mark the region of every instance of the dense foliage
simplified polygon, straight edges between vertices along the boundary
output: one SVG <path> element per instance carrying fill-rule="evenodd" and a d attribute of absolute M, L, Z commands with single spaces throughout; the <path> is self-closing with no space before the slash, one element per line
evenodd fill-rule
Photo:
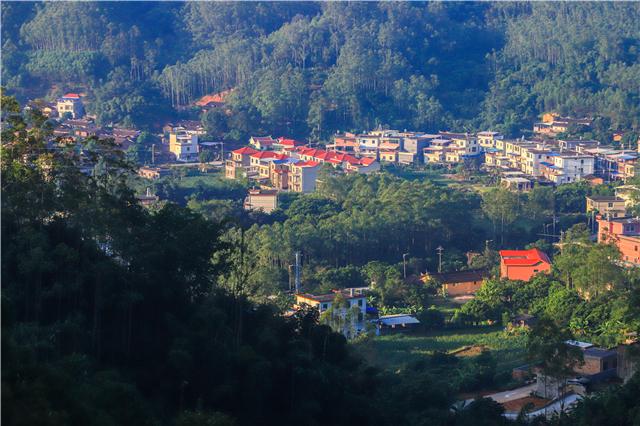
<path fill-rule="evenodd" d="M 422 130 L 495 128 L 513 135 L 530 126 L 540 112 L 552 110 L 565 114 L 598 116 L 596 136 L 610 138 L 610 130 L 639 130 L 640 100 L 637 81 L 640 34 L 637 24 L 640 14 L 638 3 L 492 3 L 329 3 L 209 2 L 159 3 L 2 3 L 3 82 L 21 97 L 52 96 L 65 89 L 86 88 L 90 111 L 97 113 L 101 122 L 123 122 L 153 127 L 168 107 L 184 107 L 205 94 L 235 88 L 227 104 L 231 114 L 216 117 L 217 126 L 228 138 L 243 139 L 250 131 L 324 138 L 336 130 L 365 129 L 381 124 Z"/>

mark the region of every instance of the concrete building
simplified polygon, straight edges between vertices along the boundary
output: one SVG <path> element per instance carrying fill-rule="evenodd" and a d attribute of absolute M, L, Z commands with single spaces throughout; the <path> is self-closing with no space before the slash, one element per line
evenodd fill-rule
<path fill-rule="evenodd" d="M 59 116 L 64 118 L 65 114 L 70 114 L 72 119 L 78 119 L 84 117 L 84 108 L 81 99 L 80 95 L 75 93 L 68 93 L 64 95 L 64 96 L 57 100 L 56 107 Z"/>
<path fill-rule="evenodd" d="M 244 202 L 244 210 L 260 210 L 266 213 L 270 213 L 278 207 L 278 203 L 277 190 L 257 189 L 250 189 Z"/>
<path fill-rule="evenodd" d="M 230 159 L 225 161 L 225 177 L 229 179 L 237 179 L 246 176 L 251 164 L 251 155 L 257 153 L 258 151 L 250 147 L 245 147 L 232 151 Z"/>
<path fill-rule="evenodd" d="M 319 167 L 319 163 L 312 161 L 299 161 L 290 165 L 288 177 L 289 179 L 288 186 L 290 190 L 294 192 L 307 193 L 315 191 L 316 188 L 317 174 Z"/>
<path fill-rule="evenodd" d="M 551 270 L 551 263 L 547 255 L 539 249 L 536 248 L 527 250 L 502 250 L 499 252 L 500 256 L 500 277 L 512 280 L 528 281 L 534 276 L 539 273 L 549 273 Z"/>
<path fill-rule="evenodd" d="M 640 266 L 640 218 L 628 217 L 608 218 L 598 215 L 596 218 L 598 225 L 598 243 L 613 244 L 618 248 L 621 254 L 621 260 L 626 264 L 630 266 Z"/>
<path fill-rule="evenodd" d="M 565 152 L 563 153 L 555 153 L 551 154 L 552 162 L 540 162 L 541 174 L 550 181 L 556 184 L 560 184 L 569 183 L 581 180 L 585 176 L 594 174 L 594 166 L 595 162 L 593 157 L 589 155 L 579 154 L 575 152 Z"/>
<path fill-rule="evenodd" d="M 586 212 L 594 214 L 598 213 L 604 216 L 614 217 L 613 218 L 625 216 L 626 212 L 625 200 L 614 196 L 586 196 Z"/>
<path fill-rule="evenodd" d="M 479 146 L 484 150 L 491 148 L 496 148 L 496 144 L 497 140 L 503 140 L 504 136 L 498 132 L 488 131 L 484 131 L 482 132 L 478 132 L 476 136 L 478 141 Z"/>
<path fill-rule="evenodd" d="M 169 135 L 169 150 L 175 157 L 177 161 L 182 162 L 197 161 L 199 152 L 198 137 L 196 134 L 190 134 L 183 131 L 171 132 Z"/>
<path fill-rule="evenodd" d="M 446 273 L 426 274 L 420 277 L 423 282 L 433 280 L 440 284 L 443 295 L 452 297 L 470 295 L 475 294 L 483 284 L 485 279 L 489 277 L 488 271 L 484 270 L 469 270 L 465 271 L 459 271 Z"/>

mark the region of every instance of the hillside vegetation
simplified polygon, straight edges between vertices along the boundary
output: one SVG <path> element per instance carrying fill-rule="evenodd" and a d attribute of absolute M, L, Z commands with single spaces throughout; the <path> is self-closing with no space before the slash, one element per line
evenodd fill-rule
<path fill-rule="evenodd" d="M 425 130 L 494 128 L 516 136 L 544 111 L 554 110 L 564 114 L 598 116 L 596 131 L 639 129 L 640 116 L 640 64 L 640 5 L 636 3 L 275 3 L 252 2 L 244 3 L 200 2 L 172 3 L 2 3 L 3 83 L 20 98 L 53 96 L 66 89 L 87 89 L 89 108 L 101 121 L 148 126 L 158 125 L 172 108 L 186 106 L 205 94 L 235 88 L 229 103 L 232 115 L 210 118 L 212 130 L 232 139 L 242 139 L 249 133 L 290 134 L 323 138 L 337 130 L 366 129 L 379 124 Z"/>

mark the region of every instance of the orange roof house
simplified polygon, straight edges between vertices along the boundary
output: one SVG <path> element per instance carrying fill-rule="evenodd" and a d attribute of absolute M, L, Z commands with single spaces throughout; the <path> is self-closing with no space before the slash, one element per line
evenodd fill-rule
<path fill-rule="evenodd" d="M 539 249 L 535 248 L 527 250 L 502 250 L 499 252 L 501 260 L 500 263 L 500 274 L 501 278 L 506 278 L 512 280 L 529 281 L 532 277 L 541 272 L 548 273 L 551 271 L 551 263 L 547 255 Z"/>

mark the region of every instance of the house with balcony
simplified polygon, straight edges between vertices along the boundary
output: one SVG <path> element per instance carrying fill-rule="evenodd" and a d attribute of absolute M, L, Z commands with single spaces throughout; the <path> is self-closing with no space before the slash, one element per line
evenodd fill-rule
<path fill-rule="evenodd" d="M 245 177 L 250 167 L 251 161 L 251 155 L 257 153 L 258 151 L 250 147 L 244 147 L 232 151 L 231 158 L 225 161 L 225 177 L 229 179 L 237 179 L 243 177 Z"/>
<path fill-rule="evenodd" d="M 270 150 L 274 148 L 274 144 L 277 144 L 278 141 L 270 136 L 261 137 L 251 136 L 249 142 L 250 146 L 257 150 Z"/>
<path fill-rule="evenodd" d="M 626 213 L 626 207 L 624 199 L 614 196 L 594 196 L 586 196 L 586 214 L 600 214 L 603 216 L 616 218 L 619 217 L 624 217 Z"/>
<path fill-rule="evenodd" d="M 59 117 L 64 117 L 66 114 L 71 116 L 71 118 L 76 119 L 82 118 L 84 115 L 84 107 L 81 98 L 80 94 L 74 93 L 68 93 L 63 96 L 57 100 L 56 104 L 56 108 Z"/>
<path fill-rule="evenodd" d="M 298 161 L 298 162 L 290 164 L 288 175 L 288 188 L 290 191 L 302 193 L 309 193 L 315 191 L 316 187 L 317 176 L 320 164 L 314 161 Z"/>
<path fill-rule="evenodd" d="M 181 162 L 197 161 L 199 152 L 198 135 L 194 134 L 190 134 L 184 131 L 179 131 L 169 133 L 169 150 L 175 157 L 176 161 Z"/>

